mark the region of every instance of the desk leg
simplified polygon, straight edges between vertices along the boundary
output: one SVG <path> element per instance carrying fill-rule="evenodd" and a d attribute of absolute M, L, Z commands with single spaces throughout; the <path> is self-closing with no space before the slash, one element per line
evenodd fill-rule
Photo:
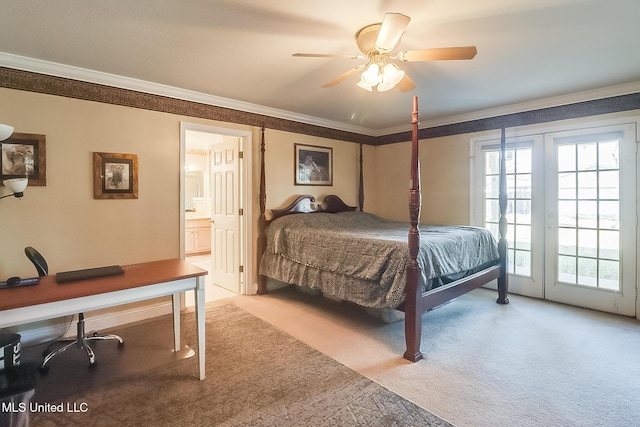
<path fill-rule="evenodd" d="M 177 354 L 181 349 L 180 324 L 180 315 L 181 293 L 172 294 L 172 302 L 174 334 L 174 350 Z"/>
<path fill-rule="evenodd" d="M 196 310 L 196 325 L 198 338 L 199 376 L 200 380 L 205 380 L 205 355 L 206 351 L 205 340 L 205 283 L 204 276 L 197 277 L 195 294 Z"/>

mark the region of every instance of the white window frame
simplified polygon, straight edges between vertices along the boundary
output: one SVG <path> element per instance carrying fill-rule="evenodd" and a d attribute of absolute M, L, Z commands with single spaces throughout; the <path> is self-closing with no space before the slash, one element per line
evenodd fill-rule
<path fill-rule="evenodd" d="M 541 124 L 507 128 L 506 132 L 507 144 L 528 139 L 540 140 L 544 146 L 544 137 L 551 133 L 577 131 L 588 131 L 593 128 L 596 134 L 598 128 L 612 126 L 623 126 L 628 125 L 635 129 L 636 155 L 635 162 L 636 167 L 635 176 L 636 188 L 640 189 L 640 156 L 638 148 L 640 141 L 640 116 L 636 115 L 620 114 L 620 117 L 608 118 L 601 119 L 597 117 L 573 119 L 541 125 Z M 484 216 L 482 200 L 483 184 L 482 170 L 478 170 L 479 162 L 477 156 L 481 155 L 482 146 L 499 144 L 500 138 L 500 130 L 496 130 L 479 136 L 470 138 L 470 193 L 470 225 L 484 226 Z M 544 204 L 539 209 L 532 200 L 532 228 L 535 222 L 542 222 L 537 227 L 541 230 L 546 230 Z M 640 195 L 636 199 L 635 214 L 636 221 L 635 242 L 636 253 L 640 255 L 640 228 L 638 224 L 638 216 L 640 212 Z M 640 261 L 637 260 L 635 269 L 636 277 L 635 287 L 636 295 L 640 295 L 638 283 L 640 276 Z M 514 293 L 519 293 L 519 289 L 510 275 L 510 281 L 509 292 Z M 636 318 L 640 319 L 640 298 L 636 298 Z M 544 156 L 544 147 L 539 154 L 534 153 L 534 160 L 539 155 Z"/>

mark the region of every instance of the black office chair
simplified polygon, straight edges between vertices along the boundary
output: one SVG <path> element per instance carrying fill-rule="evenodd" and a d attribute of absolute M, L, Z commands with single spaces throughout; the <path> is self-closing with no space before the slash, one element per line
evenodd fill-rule
<path fill-rule="evenodd" d="M 48 362 L 54 357 L 75 345 L 79 348 L 84 348 L 89 358 L 90 367 L 96 366 L 95 353 L 89 345 L 88 341 L 93 340 L 117 340 L 119 348 L 124 345 L 123 339 L 119 336 L 110 334 L 100 335 L 95 332 L 87 336 L 85 332 L 84 314 L 79 312 L 78 317 L 76 338 L 57 340 L 50 344 L 43 354 L 44 360 L 38 369 L 45 374 L 49 368 Z M 34 265 L 37 271 L 39 276 L 46 276 L 48 273 L 48 266 L 46 260 L 37 250 L 32 247 L 25 247 L 25 254 Z M 52 346 L 57 343 L 63 343 L 64 345 L 56 350 L 52 351 Z"/>

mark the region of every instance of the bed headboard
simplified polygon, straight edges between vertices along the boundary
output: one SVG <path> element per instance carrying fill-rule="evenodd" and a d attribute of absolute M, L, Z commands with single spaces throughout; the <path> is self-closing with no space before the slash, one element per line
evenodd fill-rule
<path fill-rule="evenodd" d="M 342 212 L 355 211 L 357 207 L 347 205 L 338 195 L 328 195 L 323 200 L 323 205 L 317 204 L 314 196 L 310 195 L 301 195 L 294 200 L 290 205 L 282 209 L 273 209 L 272 212 L 271 220 L 274 220 L 285 215 L 303 213 L 338 213 Z"/>

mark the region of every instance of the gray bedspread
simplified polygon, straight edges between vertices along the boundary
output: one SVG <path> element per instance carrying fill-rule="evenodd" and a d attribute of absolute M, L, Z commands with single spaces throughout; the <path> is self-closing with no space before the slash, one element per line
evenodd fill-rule
<path fill-rule="evenodd" d="M 260 274 L 288 283 L 320 290 L 324 293 L 368 307 L 383 308 L 396 308 L 404 301 L 405 273 L 409 257 L 407 239 L 409 227 L 408 223 L 387 220 L 369 213 L 357 212 L 345 212 L 334 214 L 321 213 L 288 215 L 272 222 L 267 230 L 267 248 L 260 264 Z M 427 290 L 442 283 L 439 278 L 468 272 L 478 268 L 487 266 L 499 259 L 496 240 L 489 231 L 482 228 L 466 226 L 440 226 L 420 225 L 421 242 L 418 260 L 422 271 L 422 282 Z"/>

